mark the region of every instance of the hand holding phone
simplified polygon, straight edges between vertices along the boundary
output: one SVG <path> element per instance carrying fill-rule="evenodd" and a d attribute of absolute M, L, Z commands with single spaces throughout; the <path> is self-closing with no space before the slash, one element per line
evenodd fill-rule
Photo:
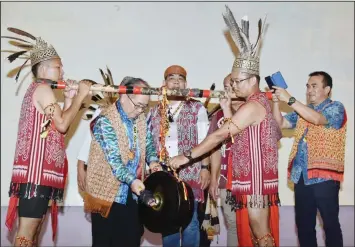
<path fill-rule="evenodd" d="M 269 76 L 265 77 L 265 79 L 267 83 L 269 88 L 273 91 L 274 91 L 273 86 L 276 86 L 285 89 L 288 87 L 280 71 L 279 71 Z"/>

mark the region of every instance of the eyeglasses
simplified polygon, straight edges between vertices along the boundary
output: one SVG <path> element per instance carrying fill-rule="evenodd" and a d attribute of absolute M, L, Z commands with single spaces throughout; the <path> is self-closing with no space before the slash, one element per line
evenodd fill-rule
<path fill-rule="evenodd" d="M 143 105 L 138 105 L 135 103 L 134 102 L 130 97 L 128 94 L 127 96 L 130 100 L 134 106 L 134 109 L 138 111 L 141 110 L 139 111 L 144 112 L 148 109 L 148 105 L 142 106 Z"/>
<path fill-rule="evenodd" d="M 249 77 L 244 79 L 237 80 L 232 78 L 230 80 L 230 85 L 233 86 L 235 84 L 239 84 L 241 82 L 252 78 L 254 76 Z"/>

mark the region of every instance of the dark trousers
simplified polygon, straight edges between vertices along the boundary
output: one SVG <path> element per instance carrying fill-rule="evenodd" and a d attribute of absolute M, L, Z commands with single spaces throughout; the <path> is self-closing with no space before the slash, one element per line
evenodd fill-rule
<path fill-rule="evenodd" d="M 200 228 L 200 247 L 210 247 L 211 242 L 208 238 L 207 233 L 204 229 L 201 228 L 205 215 L 206 205 L 207 199 L 209 195 L 208 194 L 208 190 L 207 188 L 204 192 L 205 199 L 204 203 L 198 203 L 198 216 Z"/>
<path fill-rule="evenodd" d="M 318 209 L 322 218 L 326 239 L 326 247 L 343 247 L 343 240 L 341 228 L 339 220 L 339 195 L 340 183 L 332 180 L 310 185 L 304 185 L 303 175 L 301 175 L 300 181 L 295 186 L 295 206 L 296 224 L 298 231 L 298 236 L 300 247 L 317 247 L 316 229 L 315 231 L 316 223 L 317 209 Z"/>
<path fill-rule="evenodd" d="M 100 214 L 94 213 L 91 214 L 92 224 L 92 247 L 115 247 L 119 246 L 130 247 L 136 247 L 140 246 L 141 239 L 144 229 L 142 225 L 139 220 L 138 208 L 138 204 L 133 200 L 131 190 L 129 190 L 127 201 L 126 205 L 115 203 L 114 202 L 112 206 L 108 218 L 103 218 Z"/>

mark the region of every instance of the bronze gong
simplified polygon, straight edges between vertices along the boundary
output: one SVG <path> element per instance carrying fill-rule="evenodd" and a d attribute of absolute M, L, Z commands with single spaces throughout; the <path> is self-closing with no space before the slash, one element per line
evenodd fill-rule
<path fill-rule="evenodd" d="M 162 233 L 164 236 L 179 232 L 180 228 L 185 229 L 191 221 L 194 210 L 194 196 L 191 187 L 186 183 L 179 182 L 171 173 L 164 171 L 159 171 L 148 176 L 144 182 L 145 186 L 145 190 L 149 190 L 152 193 L 158 206 L 150 207 L 142 203 L 139 204 L 139 212 L 141 221 L 148 230 L 154 233 Z"/>

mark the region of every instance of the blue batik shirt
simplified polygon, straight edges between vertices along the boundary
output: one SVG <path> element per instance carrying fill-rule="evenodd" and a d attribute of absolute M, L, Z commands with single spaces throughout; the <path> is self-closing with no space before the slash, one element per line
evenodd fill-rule
<path fill-rule="evenodd" d="M 136 178 L 136 172 L 139 165 L 140 153 L 140 149 L 136 148 L 135 158 L 124 165 L 121 158 L 117 136 L 114 129 L 111 124 L 110 120 L 105 116 L 99 115 L 94 121 L 92 128 L 92 131 L 95 139 L 101 147 L 107 161 L 111 166 L 113 174 L 118 180 L 122 182 L 120 186 L 114 201 L 121 204 L 126 204 L 129 187 Z M 123 110 L 119 101 L 117 101 L 116 106 L 126 130 L 127 136 L 129 141 L 130 149 L 133 147 L 133 128 L 136 120 L 130 119 Z M 147 127 L 146 142 L 146 162 L 149 164 L 154 161 L 158 162 L 157 155 L 151 132 Z M 136 147 L 139 147 L 139 139 L 137 136 L 136 143 Z M 133 193 L 133 200 L 137 200 L 137 196 Z"/>
<path fill-rule="evenodd" d="M 323 178 L 316 178 L 308 179 L 307 171 L 308 169 L 308 153 L 307 142 L 303 140 L 307 136 L 308 127 L 300 140 L 298 146 L 297 152 L 295 157 L 293 163 L 291 171 L 291 181 L 297 184 L 302 174 L 303 174 L 304 185 L 308 185 L 314 184 L 330 180 Z M 316 111 L 321 113 L 327 120 L 328 124 L 324 126 L 327 128 L 331 128 L 340 129 L 342 125 L 344 119 L 344 115 L 345 109 L 342 103 L 335 101 L 333 102 L 328 98 L 320 104 L 316 106 L 309 104 L 308 106 Z M 296 112 L 291 112 L 284 116 L 291 124 L 293 129 L 294 127 L 295 129 L 299 116 Z"/>

